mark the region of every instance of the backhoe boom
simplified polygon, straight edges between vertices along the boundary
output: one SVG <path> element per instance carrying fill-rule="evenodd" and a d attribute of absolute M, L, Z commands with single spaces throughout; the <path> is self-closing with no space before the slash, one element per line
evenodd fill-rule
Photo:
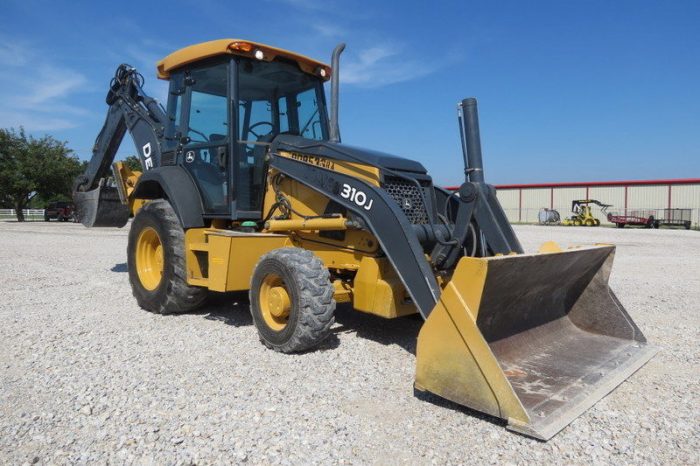
<path fill-rule="evenodd" d="M 95 141 L 92 157 L 84 174 L 78 177 L 74 185 L 74 199 L 79 220 L 87 226 L 123 226 L 128 219 L 129 209 L 123 207 L 123 201 L 119 199 L 117 188 L 109 185 L 110 169 L 125 134 L 128 129 L 137 149 L 143 170 L 147 170 L 160 166 L 167 115 L 158 102 L 143 91 L 143 77 L 131 66 L 123 64 L 117 68 L 105 101 L 109 106 L 105 122 Z M 118 207 L 117 200 L 122 206 Z"/>

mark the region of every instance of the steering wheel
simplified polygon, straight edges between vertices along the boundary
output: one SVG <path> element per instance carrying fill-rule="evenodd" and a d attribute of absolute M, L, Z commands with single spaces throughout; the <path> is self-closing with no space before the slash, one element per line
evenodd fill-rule
<path fill-rule="evenodd" d="M 253 134 L 256 138 L 258 140 L 267 135 L 271 133 L 274 129 L 274 127 L 272 123 L 264 121 L 263 121 L 256 123 L 249 127 L 248 132 L 248 133 Z M 255 131 L 253 131 L 255 127 L 256 128 L 263 125 L 267 125 L 271 128 L 270 129 L 269 131 L 263 134 L 259 134 Z"/>
<path fill-rule="evenodd" d="M 191 127 L 189 128 L 189 132 L 194 133 L 203 137 L 204 139 L 204 141 L 194 141 L 197 142 L 209 142 L 209 137 L 207 137 L 207 135 L 202 132 Z"/>

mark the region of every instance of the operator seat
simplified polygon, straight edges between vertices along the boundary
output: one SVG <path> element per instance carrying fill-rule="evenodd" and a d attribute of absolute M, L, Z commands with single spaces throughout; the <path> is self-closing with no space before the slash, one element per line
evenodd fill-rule
<path fill-rule="evenodd" d="M 276 136 L 273 132 L 260 137 L 257 142 L 265 144 L 256 144 L 253 151 L 253 160 L 251 190 L 252 200 L 255 201 L 260 202 L 265 189 L 265 185 L 266 163 L 265 156 L 268 150 L 270 144 Z M 261 206 L 254 206 L 259 208 Z"/>
<path fill-rule="evenodd" d="M 269 145 L 276 135 L 273 132 L 259 137 L 254 145 L 250 156 L 245 156 L 238 167 L 241 172 L 241 178 L 246 186 L 237 186 L 237 199 L 239 204 L 244 210 L 255 211 L 259 211 L 261 207 L 261 202 L 265 187 L 265 155 Z"/>
<path fill-rule="evenodd" d="M 198 182 L 203 198 L 207 210 L 219 210 L 227 208 L 226 195 L 228 191 L 227 182 L 226 171 L 219 166 L 219 162 L 216 153 L 216 146 L 207 148 L 209 155 L 209 160 L 203 160 L 203 150 L 197 150 L 195 159 L 191 165 L 191 169 Z M 225 139 L 224 135 L 212 134 L 209 141 L 215 143 L 217 141 Z"/>

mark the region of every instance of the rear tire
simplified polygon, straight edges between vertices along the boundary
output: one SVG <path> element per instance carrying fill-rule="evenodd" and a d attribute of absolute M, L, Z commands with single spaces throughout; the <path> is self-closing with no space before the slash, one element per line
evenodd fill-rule
<path fill-rule="evenodd" d="M 300 352 L 315 347 L 329 336 L 331 326 L 334 322 L 334 312 L 337 304 L 333 298 L 334 291 L 329 272 L 318 257 L 308 250 L 288 247 L 274 250 L 262 256 L 255 268 L 251 281 L 249 296 L 251 313 L 262 343 L 273 350 L 284 353 Z"/>
<path fill-rule="evenodd" d="M 623 228 L 625 227 L 625 223 L 618 223 L 616 224 L 617 228 Z"/>
<path fill-rule="evenodd" d="M 127 250 L 128 272 L 133 294 L 139 306 L 148 311 L 161 314 L 181 313 L 195 310 L 202 305 L 206 298 L 207 289 L 188 285 L 186 279 L 185 249 L 184 232 L 174 211 L 166 200 L 155 200 L 145 204 L 137 213 L 130 228 Z"/>

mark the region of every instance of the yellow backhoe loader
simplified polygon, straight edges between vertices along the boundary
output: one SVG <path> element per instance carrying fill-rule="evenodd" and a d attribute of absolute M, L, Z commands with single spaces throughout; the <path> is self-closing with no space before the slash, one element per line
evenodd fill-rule
<path fill-rule="evenodd" d="M 547 440 L 647 362 L 655 352 L 607 285 L 615 249 L 611 244 L 564 249 L 546 242 L 538 253 L 524 253 L 491 187 L 484 180 L 476 103 L 471 97 L 457 106 L 466 176 L 457 193 L 438 188 L 420 162 L 341 144 L 338 121 L 339 59 L 344 43 L 335 48 L 330 66 L 289 51 L 245 40 L 225 39 L 194 45 L 172 53 L 157 64 L 158 77 L 169 81 L 167 109 L 144 93 L 142 76 L 127 64 L 119 67 L 107 95 L 108 115 L 85 173 L 77 179 L 73 190 L 80 220 L 87 226 L 124 226 L 132 214 L 127 253 L 129 278 L 136 301 L 145 310 L 165 314 L 191 311 L 205 305 L 207 293 L 249 290 L 250 310 L 262 343 L 276 351 L 287 353 L 311 350 L 330 334 L 336 303 L 350 303 L 355 310 L 390 319 L 418 313 L 426 320 L 418 336 L 415 387 L 506 420 L 510 429 Z M 120 162 L 110 166 L 127 129 L 140 154 L 143 173 L 131 172 Z M 326 108 L 324 82 L 332 78 L 330 116 Z"/>

